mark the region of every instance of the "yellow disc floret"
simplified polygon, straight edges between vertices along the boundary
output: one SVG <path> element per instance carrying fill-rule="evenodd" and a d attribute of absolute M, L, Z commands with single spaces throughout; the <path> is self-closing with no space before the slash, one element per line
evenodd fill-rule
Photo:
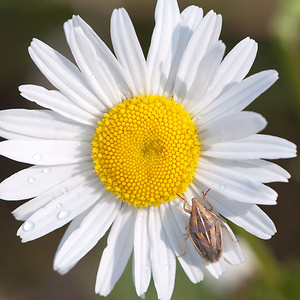
<path fill-rule="evenodd" d="M 177 194 L 185 192 L 187 187 L 192 181 L 200 152 L 200 147 L 195 126 L 189 115 L 180 104 L 164 96 L 141 95 L 125 101 L 111 109 L 98 124 L 92 145 L 92 155 L 96 171 L 106 188 L 126 202 L 142 208 L 152 205 L 159 205 L 175 198 Z"/>

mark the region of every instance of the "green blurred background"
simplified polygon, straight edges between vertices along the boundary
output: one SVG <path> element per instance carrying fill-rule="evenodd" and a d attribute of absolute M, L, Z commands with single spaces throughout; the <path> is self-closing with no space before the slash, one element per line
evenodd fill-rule
<path fill-rule="evenodd" d="M 193 4 L 203 7 L 206 14 L 211 8 L 223 15 L 223 27 L 221 38 L 227 46 L 227 52 L 239 41 L 248 35 L 259 43 L 258 55 L 250 74 L 266 69 L 275 69 L 279 71 L 280 80 L 248 108 L 264 115 L 269 123 L 264 132 L 286 138 L 299 145 L 300 87 L 300 0 L 178 0 L 181 10 L 187 6 Z M 35 106 L 19 96 L 18 88 L 19 84 L 34 83 L 49 87 L 49 84 L 30 60 L 27 49 L 32 38 L 37 37 L 70 58 L 71 56 L 64 38 L 62 24 L 74 14 L 79 14 L 90 24 L 106 43 L 110 46 L 109 29 L 110 15 L 114 8 L 125 7 L 132 18 L 145 53 L 147 52 L 154 23 L 153 17 L 156 0 L 0 0 L 0 100 L 1 109 L 12 108 L 35 108 Z M 220 280 L 215 280 L 207 273 L 204 281 L 196 285 L 191 284 L 178 264 L 173 299 L 254 299 L 275 300 L 300 299 L 300 249 L 299 200 L 300 162 L 297 158 L 278 162 L 293 175 L 289 184 L 277 183 L 271 185 L 279 194 L 277 206 L 263 207 L 276 224 L 278 232 L 271 240 L 263 241 L 251 236 L 241 229 L 233 227 L 242 242 L 246 255 L 246 262 L 239 267 L 228 270 Z M 16 234 L 17 229 L 22 224 L 12 218 L 11 211 L 23 202 L 0 201 L 0 300 L 61 300 L 103 299 L 94 293 L 95 278 L 101 254 L 106 244 L 106 237 L 65 276 L 61 276 L 52 270 L 52 262 L 56 249 L 65 229 L 64 227 L 36 241 L 22 244 Z M 123 276 L 107 299 L 139 299 L 135 293 L 132 277 L 130 261 Z M 24 164 L 14 162 L 0 157 L 0 181 L 23 168 Z M 152 281 L 145 299 L 157 299 Z"/>

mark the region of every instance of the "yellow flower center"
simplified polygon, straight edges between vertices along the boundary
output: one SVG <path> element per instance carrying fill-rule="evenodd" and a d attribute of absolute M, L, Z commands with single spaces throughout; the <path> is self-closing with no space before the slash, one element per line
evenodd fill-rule
<path fill-rule="evenodd" d="M 178 196 L 175 195 L 185 192 L 187 187 L 192 181 L 200 152 L 200 146 L 195 126 L 189 115 L 180 104 L 163 96 L 141 95 L 125 101 L 112 108 L 98 124 L 92 145 L 92 156 L 95 164 L 94 168 L 105 187 L 126 202 L 142 208 L 152 205 L 157 206 Z"/>

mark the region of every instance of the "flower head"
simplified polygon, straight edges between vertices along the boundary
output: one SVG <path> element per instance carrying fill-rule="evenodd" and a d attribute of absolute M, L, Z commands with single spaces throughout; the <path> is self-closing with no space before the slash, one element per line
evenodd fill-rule
<path fill-rule="evenodd" d="M 248 37 L 242 40 L 224 58 L 225 46 L 219 39 L 221 28 L 221 16 L 211 11 L 204 16 L 201 8 L 190 6 L 180 14 L 176 0 L 158 0 L 155 15 L 155 26 L 147 58 L 145 59 L 129 16 L 124 9 L 114 10 L 111 20 L 111 37 L 115 55 L 78 15 L 64 24 L 65 34 L 77 66 L 41 41 L 34 39 L 29 48 L 30 57 L 56 89 L 50 90 L 34 85 L 20 86 L 21 95 L 47 109 L 41 110 L 12 109 L 0 112 L 0 134 L 8 140 L 0 143 L 0 154 L 12 159 L 35 165 L 11 176 L 0 184 L 0 198 L 7 200 L 31 199 L 12 212 L 18 220 L 25 221 L 18 232 L 23 242 L 34 240 L 70 222 L 55 256 L 54 269 L 65 274 L 99 241 L 110 227 L 107 244 L 101 259 L 96 282 L 96 293 L 108 295 L 118 281 L 133 251 L 133 274 L 137 295 L 144 296 L 152 275 L 159 299 L 170 299 L 173 291 L 177 258 L 190 280 L 195 283 L 203 280 L 203 266 L 217 278 L 225 271 L 225 261 L 235 265 L 243 261 L 243 254 L 230 228 L 218 215 L 222 215 L 251 233 L 263 239 L 269 239 L 276 231 L 274 224 L 256 204 L 276 204 L 277 193 L 263 183 L 286 180 L 291 176 L 280 167 L 263 159 L 287 158 L 296 156 L 296 146 L 283 139 L 258 133 L 267 125 L 262 115 L 242 110 L 277 80 L 278 74 L 274 70 L 264 71 L 246 78 L 257 52 L 257 43 Z M 211 189 L 200 207 L 207 219 L 220 223 L 220 228 L 208 226 L 199 236 L 210 241 L 211 228 L 220 229 L 219 242 L 220 258 L 212 263 L 199 254 L 190 239 L 183 242 L 191 212 L 183 207 L 182 196 L 192 205 L 192 197 L 200 200 L 207 189 Z"/>

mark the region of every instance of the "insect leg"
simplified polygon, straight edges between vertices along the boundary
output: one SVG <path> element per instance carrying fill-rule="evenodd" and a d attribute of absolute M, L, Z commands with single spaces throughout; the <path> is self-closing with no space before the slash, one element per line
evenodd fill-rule
<path fill-rule="evenodd" d="M 203 192 L 203 195 L 202 200 L 206 202 L 208 205 L 209 206 L 208 211 L 212 211 L 213 209 L 213 207 L 208 201 L 205 197 L 208 193 L 210 190 L 209 188 L 204 194 Z"/>
<path fill-rule="evenodd" d="M 188 234 L 189 233 L 185 234 L 184 245 L 184 250 L 183 254 L 177 256 L 177 257 L 181 257 L 186 255 L 186 243 L 187 239 L 191 236 Z"/>
<path fill-rule="evenodd" d="M 185 212 L 190 213 L 191 213 L 191 210 L 186 208 L 186 203 L 190 208 L 191 206 L 190 205 L 184 197 L 178 194 L 176 195 L 184 201 L 184 205 L 183 208 Z"/>
<path fill-rule="evenodd" d="M 186 208 L 187 201 L 186 203 L 185 201 L 183 208 L 185 212 L 190 213 L 191 213 L 191 210 Z M 189 205 L 189 204 L 188 203 L 188 205 Z"/>
<path fill-rule="evenodd" d="M 221 219 L 223 223 L 226 223 L 227 225 L 227 220 L 223 217 L 220 215 L 218 215 L 219 219 Z M 225 226 L 222 224 L 221 224 L 221 225 Z"/>
<path fill-rule="evenodd" d="M 224 228 L 225 228 L 228 233 L 230 237 L 233 242 L 239 242 L 239 240 L 232 236 L 232 234 L 225 225 L 221 223 L 220 226 Z"/>

